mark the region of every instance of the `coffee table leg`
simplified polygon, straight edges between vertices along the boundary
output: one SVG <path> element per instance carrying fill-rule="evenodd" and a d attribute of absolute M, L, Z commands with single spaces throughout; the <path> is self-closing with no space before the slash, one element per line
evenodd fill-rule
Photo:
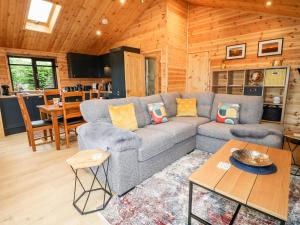
<path fill-rule="evenodd" d="M 191 225 L 191 221 L 192 205 L 192 201 L 193 187 L 193 183 L 191 182 L 189 182 L 189 196 L 188 211 L 188 225 Z"/>

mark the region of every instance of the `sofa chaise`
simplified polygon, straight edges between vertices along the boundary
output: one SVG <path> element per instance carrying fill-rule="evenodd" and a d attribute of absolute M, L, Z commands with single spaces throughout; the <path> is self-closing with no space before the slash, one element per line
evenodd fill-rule
<path fill-rule="evenodd" d="M 94 100 L 84 101 L 81 105 L 81 111 L 84 118 L 87 123 L 78 127 L 78 141 L 80 150 L 100 147 L 111 152 L 111 156 L 109 168 L 109 180 L 112 190 L 120 196 L 127 192 L 143 181 L 173 162 L 196 148 L 213 153 L 217 151 L 224 143 L 231 139 L 237 139 L 269 146 L 280 148 L 282 147 L 283 134 L 283 128 L 280 124 L 260 123 L 263 110 L 263 101 L 262 97 L 254 96 L 239 96 L 222 94 L 206 93 L 181 94 L 176 92 L 144 97 L 133 97 L 121 99 L 103 100 Z M 117 134 L 120 129 L 112 126 L 108 108 L 109 105 L 122 105 L 132 103 L 134 106 L 139 129 L 134 132 L 122 130 L 119 135 L 106 135 L 102 128 L 106 126 L 108 130 L 113 129 L 118 130 L 113 134 Z M 219 102 L 228 103 L 240 103 L 240 124 L 236 125 L 231 125 L 215 122 Z M 197 111 L 198 117 L 176 117 L 177 111 L 176 98 L 197 98 Z M 151 125 L 151 120 L 147 108 L 148 103 L 164 102 L 167 113 L 169 122 L 155 125 Z M 128 138 L 127 144 L 113 145 L 116 143 L 120 143 Z M 103 174 L 99 174 L 100 179 L 103 178 Z"/>

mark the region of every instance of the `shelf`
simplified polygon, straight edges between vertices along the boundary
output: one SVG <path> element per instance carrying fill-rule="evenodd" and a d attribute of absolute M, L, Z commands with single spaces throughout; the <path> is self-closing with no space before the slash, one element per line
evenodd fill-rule
<path fill-rule="evenodd" d="M 266 88 L 285 88 L 285 86 L 263 86 Z"/>
<path fill-rule="evenodd" d="M 265 120 L 261 120 L 262 123 L 272 123 L 281 124 L 281 121 L 273 121 Z"/>
<path fill-rule="evenodd" d="M 221 87 L 225 88 L 228 86 L 224 85 L 212 85 L 212 87 L 218 87 L 223 88 Z"/>
<path fill-rule="evenodd" d="M 228 85 L 228 87 L 243 87 L 243 85 Z"/>
<path fill-rule="evenodd" d="M 281 103 L 278 104 L 269 102 L 264 102 L 264 105 L 270 105 L 279 106 L 283 106 L 283 104 Z"/>

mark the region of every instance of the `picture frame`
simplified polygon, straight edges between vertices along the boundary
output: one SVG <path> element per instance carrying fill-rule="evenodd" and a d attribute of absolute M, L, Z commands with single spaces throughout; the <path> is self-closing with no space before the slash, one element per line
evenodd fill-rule
<path fill-rule="evenodd" d="M 243 44 L 238 44 L 234 45 L 226 46 L 226 60 L 241 59 L 245 58 L 246 56 L 246 43 L 241 43 Z"/>
<path fill-rule="evenodd" d="M 260 57 L 271 56 L 278 55 L 282 55 L 283 49 L 283 45 L 284 39 L 282 38 L 277 38 L 279 39 L 274 39 L 259 41 L 258 44 L 258 49 L 257 56 Z"/>

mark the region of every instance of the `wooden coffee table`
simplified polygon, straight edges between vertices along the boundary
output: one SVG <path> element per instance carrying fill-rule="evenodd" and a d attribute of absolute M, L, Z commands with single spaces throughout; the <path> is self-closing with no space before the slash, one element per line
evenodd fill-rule
<path fill-rule="evenodd" d="M 191 218 L 195 219 L 205 224 L 211 224 L 192 213 L 192 205 L 193 185 L 196 185 L 213 192 L 237 203 L 238 206 L 233 216 L 230 224 L 232 224 L 238 214 L 239 210 L 242 205 L 246 207 L 251 208 L 279 220 L 283 225 L 287 221 L 288 213 L 288 203 L 290 179 L 291 157 L 291 153 L 287 151 L 240 141 L 236 140 L 230 140 L 203 165 L 189 177 L 189 201 L 188 224 L 191 224 Z M 246 172 L 237 168 L 232 165 L 228 170 L 220 169 L 217 166 L 219 162 L 224 162 L 229 163 L 229 159 L 231 155 L 231 148 L 236 148 L 254 150 L 264 153 L 267 153 L 277 167 L 277 172 L 269 175 L 258 175 Z"/>

